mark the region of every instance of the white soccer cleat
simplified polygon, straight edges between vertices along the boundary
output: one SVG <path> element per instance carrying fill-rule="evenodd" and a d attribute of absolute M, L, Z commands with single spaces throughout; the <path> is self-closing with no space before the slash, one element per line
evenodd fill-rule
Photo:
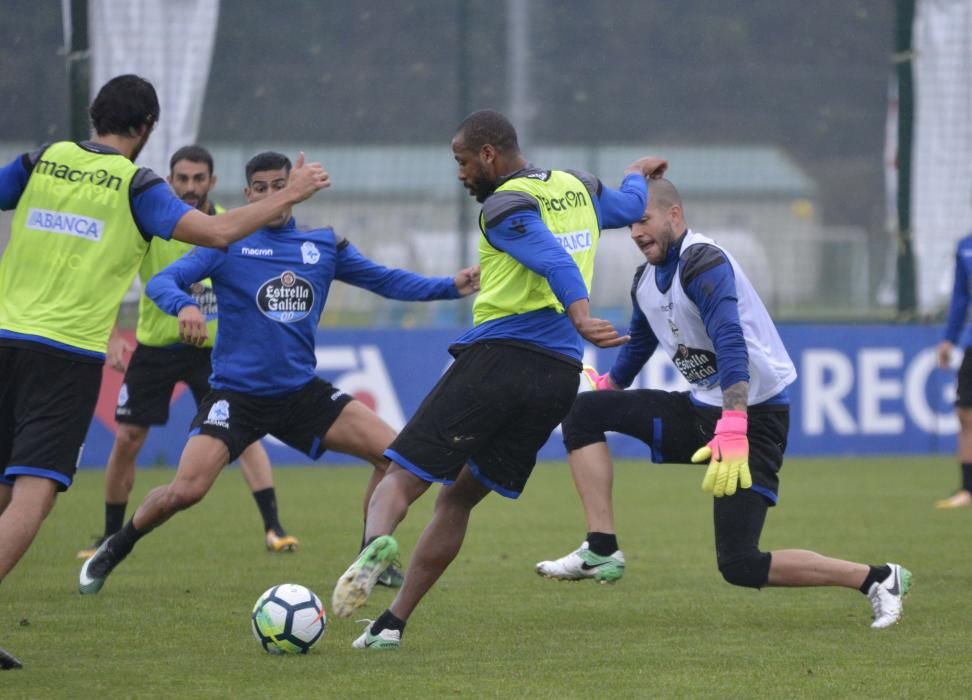
<path fill-rule="evenodd" d="M 352 647 L 356 649 L 369 649 L 382 650 L 399 649 L 401 642 L 401 631 L 387 628 L 380 630 L 377 634 L 373 634 L 371 630 L 373 624 L 371 620 L 364 620 L 367 624 L 363 633 L 352 643 Z"/>
<path fill-rule="evenodd" d="M 892 573 L 882 581 L 873 583 L 868 591 L 867 595 L 873 610 L 873 620 L 871 627 L 877 629 L 886 628 L 898 622 L 902 616 L 903 608 L 902 600 L 909 591 L 912 575 L 910 571 L 897 564 L 888 563 Z"/>
<path fill-rule="evenodd" d="M 536 566 L 537 573 L 545 577 L 562 580 L 570 580 L 593 579 L 603 583 L 617 582 L 624 574 L 625 562 L 623 553 L 619 550 L 608 556 L 599 555 L 590 551 L 588 544 L 585 540 L 577 550 L 556 560 L 539 562 Z"/>

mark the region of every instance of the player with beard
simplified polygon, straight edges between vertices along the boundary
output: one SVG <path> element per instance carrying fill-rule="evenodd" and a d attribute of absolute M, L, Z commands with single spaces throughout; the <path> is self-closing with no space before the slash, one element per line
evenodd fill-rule
<path fill-rule="evenodd" d="M 802 549 L 759 550 L 759 541 L 769 506 L 775 506 L 789 423 L 788 387 L 796 378 L 796 371 L 769 315 L 739 264 L 721 247 L 686 226 L 680 193 L 667 179 L 652 183 L 648 205 L 639 221 L 631 225 L 631 237 L 648 262 L 637 269 L 632 289 L 634 308 L 630 326 L 631 342 L 622 349 L 609 373 L 589 375 L 596 391 L 581 393 L 562 426 L 571 471 L 587 517 L 587 536 L 580 548 L 556 560 L 537 563 L 536 572 L 552 579 L 615 582 L 623 576 L 626 564 L 615 535 L 612 499 L 613 468 L 604 433 L 617 432 L 638 438 L 649 446 L 653 463 L 709 463 L 701 488 L 713 495 L 716 560 L 723 578 L 733 585 L 758 589 L 767 586 L 839 586 L 858 590 L 869 598 L 873 613 L 872 628 L 886 628 L 899 620 L 912 574 L 898 564 L 874 566 L 831 558 Z M 692 388 L 687 392 L 668 392 L 650 389 L 618 391 L 630 385 L 655 350 L 660 348 L 673 362 Z"/>
<path fill-rule="evenodd" d="M 302 154 L 286 189 L 254 204 L 212 218 L 179 200 L 159 176 L 133 162 L 147 141 L 160 115 L 155 87 L 136 75 L 121 75 L 103 85 L 88 109 L 95 135 L 83 143 L 57 142 L 18 157 L 0 169 L 0 210 L 14 209 L 10 239 L 0 262 L 0 432 L 0 582 L 7 576 L 30 546 L 60 492 L 70 487 L 98 396 L 107 346 L 122 298 L 130 286 L 152 238 L 175 239 L 201 246 L 222 247 L 235 242 L 329 184 L 329 176 L 318 163 L 304 165 Z M 20 668 L 19 661 L 2 652 L 0 668 Z"/>
<path fill-rule="evenodd" d="M 401 589 L 390 607 L 353 642 L 354 648 L 387 649 L 399 647 L 406 620 L 460 550 L 472 508 L 492 491 L 513 499 L 519 497 L 535 465 L 536 454 L 568 411 L 576 395 L 582 364 L 582 339 L 606 348 L 626 343 L 609 322 L 591 316 L 588 300 L 600 230 L 628 225 L 641 217 L 646 201 L 646 176 L 661 176 L 668 164 L 657 158 L 642 158 L 627 169 L 620 190 L 612 190 L 588 173 L 546 169 L 530 164 L 520 151 L 514 126 L 500 113 L 484 109 L 466 117 L 451 141 L 460 181 L 483 206 L 480 216 L 481 291 L 474 305 L 474 326 L 449 348 L 456 359 L 385 453 L 392 461 L 369 506 L 366 529 L 370 543 L 335 584 L 331 612 L 344 618 L 366 602 L 380 573 L 397 556 L 398 546 L 391 534 L 411 506 L 434 482 L 442 483 L 432 518 L 415 547 Z"/>
<path fill-rule="evenodd" d="M 208 338 L 201 347 L 180 343 L 178 323 L 147 297 L 144 287 L 155 274 L 188 252 L 193 246 L 176 240 L 155 240 L 149 247 L 138 273 L 143 285 L 136 334 L 137 345 L 126 371 L 122 352 L 131 349 L 124 340 L 109 344 L 108 364 L 125 374 L 115 413 L 118 429 L 105 472 L 105 518 L 103 534 L 90 547 L 79 551 L 78 558 L 88 559 L 105 539 L 122 528 L 129 496 L 135 481 L 136 461 L 152 425 L 163 425 L 168 421 L 171 398 L 176 382 L 185 382 L 198 405 L 209 391 L 210 357 L 217 330 L 217 308 L 215 296 L 209 283 L 198 283 L 191 291 L 208 320 Z M 267 549 L 272 552 L 295 551 L 299 541 L 283 529 L 279 517 L 269 458 L 259 440 L 244 450 L 239 459 L 241 473 L 251 490 L 262 517 L 264 538 Z M 208 215 L 221 214 L 225 210 L 208 198 L 217 181 L 211 154 L 198 144 L 179 148 L 171 157 L 168 183 L 182 201 Z"/>

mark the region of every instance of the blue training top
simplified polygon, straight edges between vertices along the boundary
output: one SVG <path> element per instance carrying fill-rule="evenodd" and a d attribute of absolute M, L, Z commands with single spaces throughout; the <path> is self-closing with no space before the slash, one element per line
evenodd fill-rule
<path fill-rule="evenodd" d="M 213 388 L 261 396 L 277 396 L 299 390 L 316 376 L 315 335 L 331 284 L 335 279 L 393 299 L 413 301 L 459 298 L 453 277 L 427 277 L 404 270 L 388 268 L 371 261 L 329 227 L 307 230 L 297 228 L 292 218 L 281 228 L 262 228 L 224 250 L 197 248 L 155 275 L 146 286 L 146 294 L 165 312 L 175 316 L 183 307 L 196 303 L 185 290 L 193 283 L 209 277 L 212 281 L 219 309 L 219 328 L 212 357 L 213 371 L 210 382 Z"/>

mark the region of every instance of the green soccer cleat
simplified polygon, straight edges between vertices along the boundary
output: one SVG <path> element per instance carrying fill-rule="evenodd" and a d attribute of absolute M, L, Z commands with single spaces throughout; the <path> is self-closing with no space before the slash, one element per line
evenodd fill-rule
<path fill-rule="evenodd" d="M 401 588 L 404 581 L 404 575 L 394 562 L 378 577 L 376 584 L 380 586 L 396 589 Z"/>
<path fill-rule="evenodd" d="M 366 603 L 380 576 L 397 558 L 399 549 L 396 541 L 390 534 L 375 539 L 364 549 L 339 579 L 332 594 L 332 612 L 338 617 L 348 617 L 357 609 Z"/>
<path fill-rule="evenodd" d="M 545 577 L 562 580 L 572 580 L 593 579 L 602 583 L 612 583 L 621 579 L 624 574 L 625 562 L 623 553 L 619 550 L 608 556 L 599 555 L 591 552 L 586 541 L 578 549 L 556 560 L 539 562 L 536 566 L 537 573 Z"/>

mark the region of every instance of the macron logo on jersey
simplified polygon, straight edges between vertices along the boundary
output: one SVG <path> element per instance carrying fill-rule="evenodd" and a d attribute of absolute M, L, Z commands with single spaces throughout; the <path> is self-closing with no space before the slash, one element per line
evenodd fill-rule
<path fill-rule="evenodd" d="M 590 231 L 585 230 L 583 231 L 578 231 L 556 234 L 558 240 L 561 244 L 566 252 L 573 254 L 591 249 L 592 245 L 592 237 Z"/>
<path fill-rule="evenodd" d="M 53 233 L 70 235 L 96 242 L 100 240 L 105 226 L 104 221 L 90 217 L 70 213 L 32 208 L 28 212 L 26 227 L 35 230 Z"/>
<path fill-rule="evenodd" d="M 272 257 L 274 253 L 273 248 L 256 248 L 244 247 L 240 250 L 243 255 L 261 257 Z"/>

